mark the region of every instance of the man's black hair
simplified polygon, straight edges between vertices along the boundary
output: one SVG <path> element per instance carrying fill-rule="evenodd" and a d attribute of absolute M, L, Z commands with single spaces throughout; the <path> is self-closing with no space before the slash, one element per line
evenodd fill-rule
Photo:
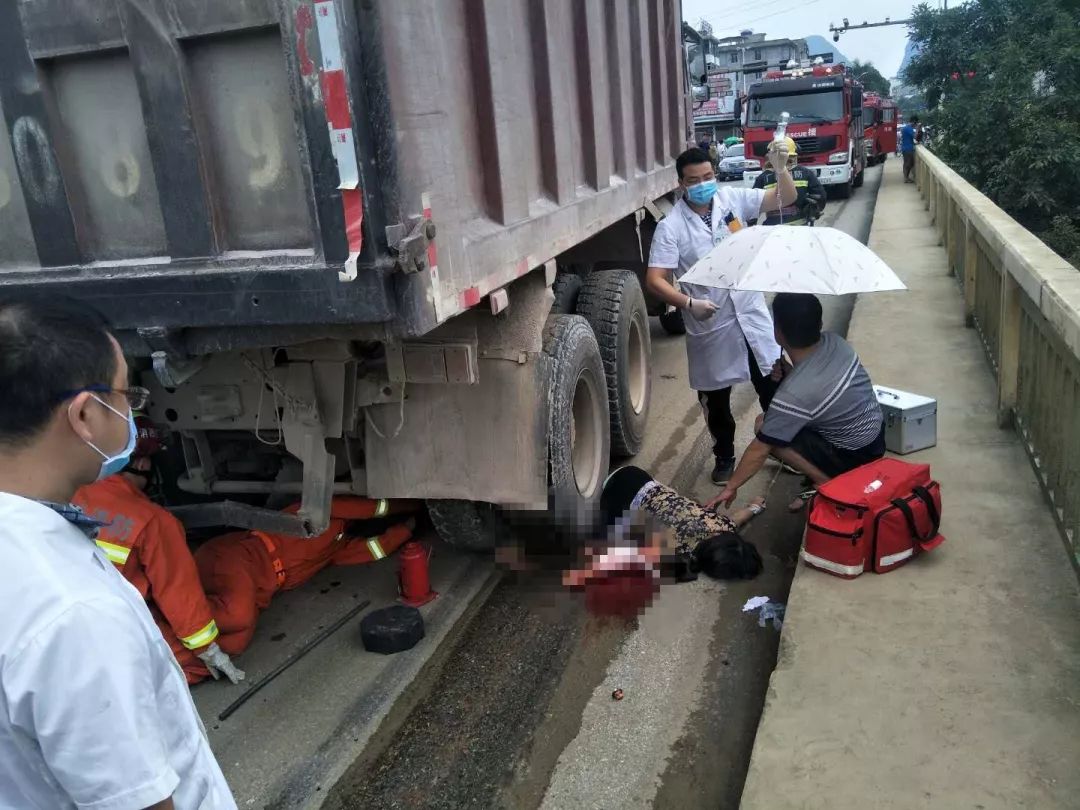
<path fill-rule="evenodd" d="M 19 446 L 33 438 L 46 424 L 67 393 L 92 385 L 112 385 L 117 368 L 114 351 L 104 320 L 90 307 L 58 295 L 16 297 L 0 296 L 0 391 L 4 392 L 0 406 L 0 444 Z"/>
<path fill-rule="evenodd" d="M 814 345 L 820 340 L 822 327 L 822 308 L 820 302 L 814 295 L 798 293 L 780 293 L 775 296 L 773 303 L 773 318 L 777 327 L 788 343 L 794 348 L 806 348 Z"/>
<path fill-rule="evenodd" d="M 705 163 L 711 164 L 711 160 L 709 154 L 704 150 L 698 147 L 693 147 L 686 150 L 679 155 L 676 161 L 676 167 L 678 176 L 681 181 L 683 175 L 683 171 L 687 166 Z"/>
<path fill-rule="evenodd" d="M 910 123 L 919 123 L 919 117 L 917 116 L 912 116 Z"/>

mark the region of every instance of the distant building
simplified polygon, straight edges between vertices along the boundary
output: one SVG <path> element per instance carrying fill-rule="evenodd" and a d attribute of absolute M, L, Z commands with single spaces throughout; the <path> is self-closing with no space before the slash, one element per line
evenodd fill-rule
<path fill-rule="evenodd" d="M 710 100 L 696 105 L 693 114 L 696 140 L 707 136 L 716 141 L 736 132 L 737 126 L 734 115 L 734 101 L 737 96 L 744 96 L 749 85 L 763 77 L 766 71 L 785 67 L 790 60 L 802 61 L 809 58 L 809 50 L 804 39 L 767 39 L 765 34 L 744 30 L 738 36 L 715 37 L 708 28 L 697 30 L 683 22 L 683 38 L 687 53 L 687 62 L 694 84 L 701 84 L 706 75 L 710 91 Z"/>

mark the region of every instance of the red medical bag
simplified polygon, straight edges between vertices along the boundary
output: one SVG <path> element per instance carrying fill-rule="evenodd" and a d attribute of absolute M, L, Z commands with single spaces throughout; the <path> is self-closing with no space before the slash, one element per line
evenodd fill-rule
<path fill-rule="evenodd" d="M 883 458 L 840 475 L 821 486 L 811 502 L 802 555 L 805 564 L 844 578 L 853 578 L 867 570 L 882 573 L 893 570 L 921 552 L 931 550 L 946 539 L 939 533 L 941 510 L 940 484 L 931 479 L 929 465 L 914 464 L 891 458 Z"/>

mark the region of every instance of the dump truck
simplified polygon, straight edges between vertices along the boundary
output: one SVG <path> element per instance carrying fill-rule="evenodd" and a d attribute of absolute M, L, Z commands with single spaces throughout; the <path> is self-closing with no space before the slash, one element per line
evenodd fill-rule
<path fill-rule="evenodd" d="M 679 0 L 624 2 L 357 0 L 12 0 L 0 6 L 0 296 L 33 292 L 70 295 L 106 316 L 142 384 L 151 390 L 148 415 L 174 432 L 174 509 L 189 528 L 225 525 L 311 535 L 326 527 L 334 493 L 425 499 L 443 539 L 464 547 L 489 547 L 511 514 L 540 509 L 573 521 L 595 501 L 612 457 L 631 456 L 641 446 L 650 400 L 650 315 L 664 308 L 643 298 L 640 281 L 653 225 L 670 208 L 675 159 L 690 137 Z M 303 505 L 294 516 L 271 507 L 297 497 Z"/>

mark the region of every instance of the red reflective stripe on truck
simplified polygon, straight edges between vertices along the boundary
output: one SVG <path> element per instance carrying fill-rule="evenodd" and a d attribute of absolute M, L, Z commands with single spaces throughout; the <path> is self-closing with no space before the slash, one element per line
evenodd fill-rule
<path fill-rule="evenodd" d="M 333 0 L 314 0 L 314 22 L 318 37 L 321 62 L 319 76 L 332 151 L 338 170 L 344 217 L 345 231 L 349 252 L 341 278 L 346 281 L 356 278 L 358 255 L 362 246 L 363 201 L 359 185 L 359 175 L 352 126 L 352 121 L 336 11 Z M 301 22 L 309 29 L 312 22 L 308 16 L 302 19 L 298 11 L 298 32 Z"/>
<path fill-rule="evenodd" d="M 344 70 L 334 70 L 332 71 L 322 71 L 320 75 L 320 81 L 323 93 L 327 120 L 330 125 L 331 129 L 349 129 L 352 124 L 347 95 L 345 75 Z"/>
<path fill-rule="evenodd" d="M 481 296 L 479 288 L 474 286 L 464 290 L 461 294 L 461 300 L 463 308 L 469 308 L 476 305 L 481 300 Z"/>
<path fill-rule="evenodd" d="M 351 259 L 355 261 L 355 254 L 358 254 L 362 246 L 362 239 L 363 205 L 362 195 L 359 189 L 342 190 L 342 195 L 345 218 L 346 231 Z"/>

